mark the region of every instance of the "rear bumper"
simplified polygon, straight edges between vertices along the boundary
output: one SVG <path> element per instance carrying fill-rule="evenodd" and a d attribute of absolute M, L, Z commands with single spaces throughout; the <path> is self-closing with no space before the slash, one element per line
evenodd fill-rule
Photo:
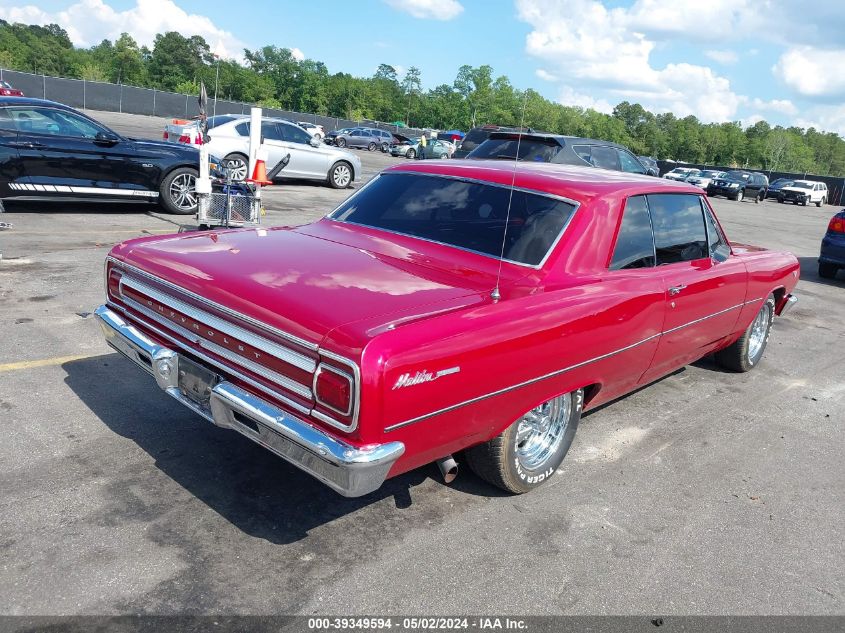
<path fill-rule="evenodd" d="M 106 306 L 100 306 L 95 313 L 108 344 L 154 377 L 159 387 L 184 405 L 218 426 L 235 430 L 313 476 L 346 497 L 361 496 L 380 488 L 391 467 L 404 452 L 404 445 L 400 442 L 356 447 L 332 436 L 302 420 L 224 380 L 212 387 L 208 409 L 187 398 L 178 386 L 179 356 L 175 351 L 158 344 Z"/>
<path fill-rule="evenodd" d="M 841 237 L 835 237 L 830 234 L 826 234 L 822 241 L 819 259 L 820 263 L 834 264 L 840 266 L 845 267 L 845 236 Z"/>
<path fill-rule="evenodd" d="M 779 316 L 783 316 L 789 312 L 795 305 L 799 299 L 795 295 L 789 294 L 782 298 L 780 302 L 776 307 L 776 314 Z"/>

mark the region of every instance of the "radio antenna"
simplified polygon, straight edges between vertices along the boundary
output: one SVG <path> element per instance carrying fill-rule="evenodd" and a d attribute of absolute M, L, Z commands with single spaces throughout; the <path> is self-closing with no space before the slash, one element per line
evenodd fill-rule
<path fill-rule="evenodd" d="M 509 217 L 511 209 L 513 193 L 515 185 L 516 169 L 519 158 L 519 154 L 521 139 L 523 132 L 528 90 L 524 93 L 521 119 L 518 134 L 516 152 L 515 151 L 512 173 L 512 180 L 510 188 L 501 248 L 495 287 L 491 293 L 490 297 L 495 302 L 499 301 L 501 296 L 499 287 L 503 260 L 507 237 L 507 232 L 509 225 Z"/>

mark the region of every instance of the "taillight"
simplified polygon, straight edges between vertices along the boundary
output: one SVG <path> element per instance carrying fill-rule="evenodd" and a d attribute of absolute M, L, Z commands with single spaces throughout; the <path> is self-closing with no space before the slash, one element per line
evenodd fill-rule
<path fill-rule="evenodd" d="M 3 88 L 5 89 L 0 89 L 0 94 L 4 95 L 5 96 L 11 95 L 11 91 L 8 89 Z"/>
<path fill-rule="evenodd" d="M 181 143 L 187 144 L 191 144 L 191 140 L 189 135 L 184 134 L 179 136 L 178 142 Z"/>
<path fill-rule="evenodd" d="M 845 233 L 845 218 L 834 216 L 829 223 L 828 229 L 830 232 L 841 233 Z"/>
<path fill-rule="evenodd" d="M 110 264 L 107 274 L 107 292 L 109 297 L 119 299 L 120 297 L 120 281 L 123 273 L 118 269 L 111 265 Z"/>
<path fill-rule="evenodd" d="M 316 372 L 314 380 L 314 395 L 317 403 L 343 416 L 349 416 L 352 412 L 353 377 L 342 371 L 321 363 Z"/>
<path fill-rule="evenodd" d="M 169 135 L 166 129 L 163 133 L 163 140 L 167 141 L 169 139 Z"/>

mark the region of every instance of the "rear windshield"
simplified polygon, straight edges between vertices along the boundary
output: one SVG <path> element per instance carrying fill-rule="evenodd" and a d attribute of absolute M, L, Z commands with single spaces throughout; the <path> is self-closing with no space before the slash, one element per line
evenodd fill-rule
<path fill-rule="evenodd" d="M 216 116 L 212 116 L 207 119 L 209 129 L 228 123 L 237 119 L 244 118 L 239 116 L 225 115 L 218 115 Z"/>
<path fill-rule="evenodd" d="M 502 138 L 489 138 L 471 152 L 468 158 L 481 159 L 492 159 L 546 162 L 551 162 L 562 149 L 558 143 L 550 139 L 521 138 L 521 142 L 517 134 L 512 137 Z"/>
<path fill-rule="evenodd" d="M 535 266 L 542 262 L 562 232 L 575 209 L 575 205 L 555 198 L 513 189 L 507 228 L 508 205 L 511 194 L 510 188 L 435 176 L 407 173 L 388 173 L 380 176 L 328 216 L 334 220 L 353 223 L 430 240 L 498 258 L 501 254 L 504 236 L 504 260 Z"/>
<path fill-rule="evenodd" d="M 746 180 L 750 179 L 751 175 L 749 173 L 737 171 L 728 172 L 727 177 L 734 180 Z"/>

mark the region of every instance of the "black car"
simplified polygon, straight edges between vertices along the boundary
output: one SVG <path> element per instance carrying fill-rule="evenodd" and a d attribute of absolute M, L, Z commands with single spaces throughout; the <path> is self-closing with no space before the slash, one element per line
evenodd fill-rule
<path fill-rule="evenodd" d="M 638 159 L 643 165 L 646 168 L 648 175 L 658 177 L 660 172 L 658 163 L 656 159 L 652 157 L 644 156 L 637 156 Z"/>
<path fill-rule="evenodd" d="M 489 138 L 490 135 L 495 132 L 532 132 L 531 128 L 518 128 L 493 125 L 486 125 L 471 129 L 457 146 L 452 158 L 464 158 L 477 147 Z"/>
<path fill-rule="evenodd" d="M 67 106 L 47 100 L 15 97 L 0 98 L 0 199 L 35 200 L 135 201 L 158 202 L 166 211 L 176 214 L 194 214 L 197 208 L 195 185 L 198 174 L 199 152 L 196 147 L 123 137 L 91 118 Z M 216 171 L 216 160 L 212 158 L 212 169 Z"/>
<path fill-rule="evenodd" d="M 845 210 L 842 210 L 831 218 L 827 231 L 822 241 L 818 263 L 818 272 L 820 277 L 831 279 L 835 278 L 839 270 L 845 269 Z"/>
<path fill-rule="evenodd" d="M 754 201 L 758 203 L 765 198 L 769 185 L 767 177 L 760 173 L 738 170 L 728 172 L 725 177 L 712 180 L 706 190 L 708 196 L 724 196 L 732 200 L 741 201 L 747 197 L 753 197 Z"/>
<path fill-rule="evenodd" d="M 491 159 L 512 160 L 590 166 L 638 174 L 649 174 L 646 168 L 626 147 L 607 141 L 576 137 L 540 133 L 494 132 L 468 155 L 467 159 Z"/>
<path fill-rule="evenodd" d="M 794 180 L 785 178 L 778 178 L 770 183 L 766 194 L 766 198 L 778 198 L 779 194 L 784 187 L 788 187 L 793 185 Z"/>

